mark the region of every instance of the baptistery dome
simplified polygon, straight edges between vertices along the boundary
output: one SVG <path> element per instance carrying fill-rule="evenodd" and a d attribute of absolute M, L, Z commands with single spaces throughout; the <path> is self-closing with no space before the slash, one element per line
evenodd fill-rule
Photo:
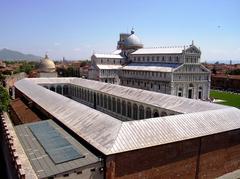
<path fill-rule="evenodd" d="M 54 63 L 53 60 L 49 59 L 47 55 L 45 55 L 45 58 L 41 60 L 41 61 L 39 65 L 39 71 L 42 72 L 47 72 L 47 73 L 51 72 L 55 72 L 56 68 Z"/>

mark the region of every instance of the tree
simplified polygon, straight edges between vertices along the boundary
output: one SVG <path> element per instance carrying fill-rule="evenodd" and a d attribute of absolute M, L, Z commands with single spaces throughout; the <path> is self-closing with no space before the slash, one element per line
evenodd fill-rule
<path fill-rule="evenodd" d="M 0 86 L 0 111 L 7 111 L 10 100 L 10 98 L 6 89 L 1 85 Z"/>

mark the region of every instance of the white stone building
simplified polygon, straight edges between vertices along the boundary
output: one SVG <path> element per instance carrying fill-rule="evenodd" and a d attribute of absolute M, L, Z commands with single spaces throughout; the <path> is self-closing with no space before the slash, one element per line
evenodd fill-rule
<path fill-rule="evenodd" d="M 91 59 L 92 61 L 92 65 L 89 72 L 89 78 L 95 80 L 143 89 L 153 91 L 179 96 L 196 99 L 200 99 L 205 100 L 209 98 L 210 86 L 210 71 L 200 64 L 201 50 L 195 46 L 193 41 L 191 45 L 182 47 L 178 46 L 171 47 L 149 48 L 143 48 L 143 45 L 138 37 L 131 30 L 131 34 L 120 34 L 120 39 L 118 42 L 117 50 L 110 54 L 93 54 Z"/>

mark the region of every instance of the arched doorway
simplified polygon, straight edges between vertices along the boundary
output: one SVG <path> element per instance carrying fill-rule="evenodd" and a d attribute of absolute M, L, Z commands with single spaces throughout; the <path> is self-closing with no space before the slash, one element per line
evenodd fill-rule
<path fill-rule="evenodd" d="M 201 86 L 200 88 L 199 86 L 198 93 L 198 99 L 202 99 L 202 91 L 203 91 Z"/>
<path fill-rule="evenodd" d="M 159 113 L 156 109 L 153 114 L 153 117 L 159 117 Z"/>
<path fill-rule="evenodd" d="M 55 92 L 55 87 L 52 86 L 51 88 L 50 86 L 50 90 Z"/>
<path fill-rule="evenodd" d="M 161 117 L 166 116 L 167 116 L 167 114 L 164 110 L 162 113 L 161 111 Z"/>
<path fill-rule="evenodd" d="M 148 108 L 146 108 L 146 118 L 151 118 L 152 117 L 151 114 L 151 110 L 148 106 Z"/>
<path fill-rule="evenodd" d="M 188 98 L 193 98 L 193 88 L 194 88 L 193 84 L 190 84 L 188 88 Z"/>
<path fill-rule="evenodd" d="M 137 120 L 138 118 L 138 108 L 137 104 L 133 104 L 133 119 Z"/>
<path fill-rule="evenodd" d="M 144 119 L 144 108 L 141 104 L 141 106 L 139 106 L 139 119 Z"/>

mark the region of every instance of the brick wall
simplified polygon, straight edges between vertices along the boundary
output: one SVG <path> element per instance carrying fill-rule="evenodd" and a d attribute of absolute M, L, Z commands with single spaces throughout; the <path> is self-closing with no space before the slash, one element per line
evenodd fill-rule
<path fill-rule="evenodd" d="M 107 157 L 106 164 L 106 178 L 118 178 L 125 179 L 129 178 L 133 179 L 138 178 L 154 179 L 167 178 L 214 178 L 235 170 L 240 168 L 240 130 L 204 137 L 165 145 L 138 150 L 122 153 Z"/>

